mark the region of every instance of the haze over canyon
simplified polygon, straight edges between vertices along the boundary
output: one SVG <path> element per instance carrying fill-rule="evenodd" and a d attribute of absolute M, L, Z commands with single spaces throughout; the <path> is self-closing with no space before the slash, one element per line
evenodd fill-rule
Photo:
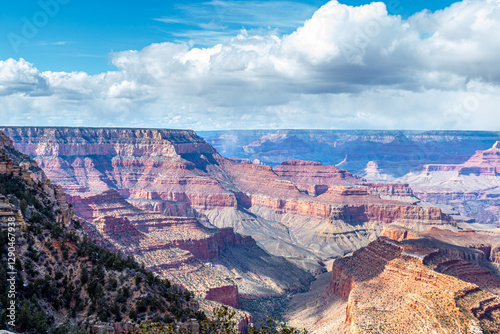
<path fill-rule="evenodd" d="M 133 257 L 147 269 L 194 292 L 202 308 L 209 310 L 222 303 L 236 309 L 241 331 L 265 315 L 276 314 L 286 318 L 292 326 L 318 332 L 370 333 L 375 331 L 399 334 L 404 327 L 413 333 L 445 333 L 494 332 L 500 329 L 499 266 L 500 261 L 499 202 L 500 147 L 498 133 L 462 132 L 311 131 L 239 131 L 203 133 L 205 140 L 192 131 L 155 129 L 8 127 L 0 130 L 12 139 L 14 148 L 32 157 L 50 181 L 63 189 L 69 204 L 90 237 L 107 248 Z M 45 182 L 44 176 L 34 176 Z"/>

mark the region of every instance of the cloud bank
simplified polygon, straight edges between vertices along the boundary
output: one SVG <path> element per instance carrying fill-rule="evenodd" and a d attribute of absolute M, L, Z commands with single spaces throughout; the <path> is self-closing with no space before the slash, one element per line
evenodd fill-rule
<path fill-rule="evenodd" d="M 227 42 L 204 48 L 193 48 L 187 43 L 154 43 L 142 49 L 112 53 L 110 57 L 117 70 L 95 75 L 79 72 L 41 72 L 25 59 L 0 61 L 0 112 L 2 125 L 144 126 L 151 127 L 193 128 L 197 130 L 248 128 L 283 128 L 468 129 L 499 130 L 500 116 L 497 109 L 500 104 L 500 0 L 464 0 L 436 13 L 420 12 L 404 21 L 400 16 L 389 15 L 383 2 L 357 7 L 347 6 L 333 0 L 317 10 L 312 17 L 290 34 L 279 36 L 272 30 L 258 33 L 242 31 Z"/>

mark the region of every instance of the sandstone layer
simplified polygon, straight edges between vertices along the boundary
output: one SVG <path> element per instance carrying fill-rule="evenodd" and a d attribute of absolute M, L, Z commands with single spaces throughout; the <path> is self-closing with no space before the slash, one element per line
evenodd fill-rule
<path fill-rule="evenodd" d="M 480 223 L 497 224 L 500 220 L 500 142 L 497 141 L 490 149 L 479 151 L 462 164 L 440 164 L 424 165 L 421 171 L 415 171 L 404 176 L 401 180 L 410 184 L 418 198 L 428 202 L 443 206 L 451 212 L 462 216 L 471 218 Z"/>
<path fill-rule="evenodd" d="M 272 295 L 304 288 L 313 277 L 282 258 L 273 256 L 262 250 L 251 237 L 245 237 L 234 233 L 232 228 L 208 228 L 199 222 L 206 220 L 200 212 L 217 208 L 238 208 L 235 193 L 225 189 L 209 171 L 218 172 L 216 160 L 218 156 L 214 149 L 192 131 L 131 129 L 16 128 L 5 131 L 13 137 L 17 147 L 35 158 L 51 180 L 64 188 L 77 216 L 85 222 L 87 233 L 107 246 L 133 256 L 148 268 L 198 293 L 200 297 L 208 298 L 234 306 L 239 306 L 239 293 L 252 296 Z"/>
<path fill-rule="evenodd" d="M 260 247 L 273 254 L 285 258 L 316 275 L 325 270 L 324 261 L 346 254 L 366 245 L 381 233 L 385 225 L 393 222 L 420 230 L 434 226 L 455 229 L 455 222 L 437 208 L 414 205 L 417 200 L 407 185 L 369 183 L 335 166 L 325 166 L 316 162 L 292 160 L 274 168 L 264 165 L 237 162 L 222 157 L 208 144 L 192 131 L 132 129 L 9 128 L 5 131 L 13 138 L 17 148 L 34 157 L 44 169 L 52 181 L 63 186 L 78 214 L 93 219 L 106 214 L 106 199 L 96 206 L 95 202 L 109 195 L 112 190 L 147 216 L 153 212 L 163 217 L 190 217 L 210 228 L 231 228 L 239 234 L 252 236 Z M 124 210 L 113 213 L 127 216 L 133 213 Z M 200 241 L 196 247 L 208 248 Z M 289 282 L 291 287 L 297 286 L 297 282 Z M 180 247 L 182 242 L 176 240 L 175 245 Z M 307 281 L 307 275 L 298 281 Z M 197 254 L 202 260 L 207 258 Z"/>
<path fill-rule="evenodd" d="M 348 333 L 371 333 L 375 331 L 386 333 L 473 333 L 484 331 L 497 332 L 500 328 L 500 300 L 499 295 L 500 279 L 494 276 L 488 271 L 471 263 L 447 254 L 426 239 L 416 240 L 411 243 L 402 243 L 382 237 L 365 247 L 357 251 L 351 256 L 337 260 L 333 263 L 330 287 L 331 293 L 347 301 L 345 323 L 349 326 Z"/>

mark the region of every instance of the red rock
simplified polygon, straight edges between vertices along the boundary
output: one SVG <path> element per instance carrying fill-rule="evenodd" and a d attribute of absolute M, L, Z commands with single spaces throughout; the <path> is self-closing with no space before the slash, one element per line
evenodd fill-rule
<path fill-rule="evenodd" d="M 14 128 L 6 130 L 13 136 L 16 147 L 36 157 L 51 179 L 65 189 L 77 215 L 91 222 L 102 216 L 126 217 L 138 231 L 149 237 L 190 252 L 198 259 L 216 259 L 228 248 L 237 245 L 255 245 L 251 239 L 238 236 L 233 231 L 260 236 L 259 243 L 274 254 L 287 257 L 315 273 L 323 271 L 318 261 L 341 255 L 366 245 L 381 232 L 383 225 L 400 222 L 406 226 L 455 226 L 454 221 L 437 208 L 417 206 L 399 199 L 411 197 L 411 190 L 405 185 L 387 185 L 368 183 L 334 166 L 324 166 L 315 162 L 292 160 L 273 169 L 269 166 L 235 162 L 221 157 L 210 145 L 190 131 L 129 129 Z M 208 226 L 233 227 L 233 229 L 207 230 L 200 222 Z M 170 261 L 159 261 L 158 266 L 162 266 Z M 177 220 L 173 215 L 184 217 Z"/>
<path fill-rule="evenodd" d="M 500 279 L 492 275 L 487 271 L 466 261 L 454 257 L 442 252 L 439 244 L 427 239 L 414 240 L 414 244 L 401 243 L 382 237 L 348 257 L 336 260 L 333 265 L 330 286 L 332 293 L 347 300 L 345 322 L 353 333 L 369 333 L 365 329 L 374 328 L 384 333 L 424 332 L 431 327 L 439 327 L 441 333 L 455 333 L 474 330 L 475 326 L 468 321 L 472 315 L 483 328 L 495 331 L 500 325 L 500 317 L 497 311 L 500 307 L 500 299 L 497 294 L 500 290 Z"/>
<path fill-rule="evenodd" d="M 310 195 L 315 196 L 319 195 L 327 191 L 329 186 L 344 185 L 355 185 L 361 183 L 361 179 L 344 170 L 339 169 L 333 165 L 329 166 L 323 166 L 321 163 L 312 161 L 293 160 L 291 161 L 286 161 L 272 170 L 280 177 L 290 181 L 297 185 L 298 188 Z"/>
<path fill-rule="evenodd" d="M 241 306 L 237 287 L 233 286 L 225 286 L 223 287 L 213 288 L 207 291 L 205 298 L 209 300 L 216 301 L 229 306 L 236 308 L 240 308 Z"/>
<path fill-rule="evenodd" d="M 460 174 L 477 173 L 488 176 L 496 176 L 500 175 L 500 141 L 497 141 L 490 149 L 483 151 L 477 151 L 476 154 L 463 164 L 463 166 L 460 171 Z"/>

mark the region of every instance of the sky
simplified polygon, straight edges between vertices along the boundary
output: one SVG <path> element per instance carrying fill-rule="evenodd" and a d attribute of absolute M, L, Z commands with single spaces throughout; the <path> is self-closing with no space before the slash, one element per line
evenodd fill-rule
<path fill-rule="evenodd" d="M 30 1 L 3 1 L 0 13 L 0 125 L 156 127 L 203 130 L 280 128 L 329 129 L 499 130 L 500 81 L 500 0 L 430 1 L 305 1 L 142 1 L 50 0 Z"/>

